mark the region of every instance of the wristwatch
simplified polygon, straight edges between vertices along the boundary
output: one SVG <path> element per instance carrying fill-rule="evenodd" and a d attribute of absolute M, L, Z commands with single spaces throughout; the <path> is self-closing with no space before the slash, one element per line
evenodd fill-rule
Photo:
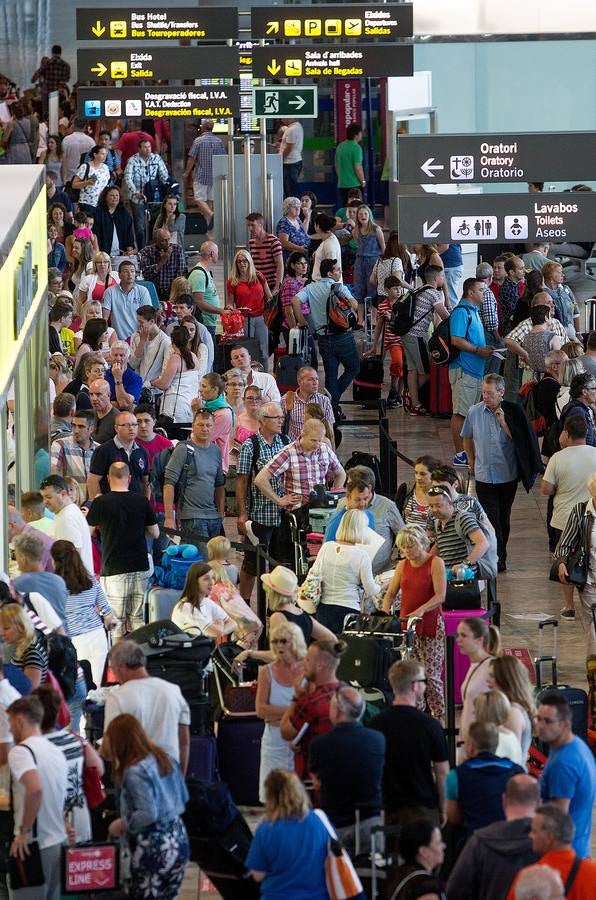
<path fill-rule="evenodd" d="M 124 383 L 121 381 L 115 381 L 115 385 L 121 385 Z"/>
<path fill-rule="evenodd" d="M 31 834 L 32 834 L 32 828 L 25 828 L 22 824 L 19 828 L 19 833 L 24 835 Z"/>

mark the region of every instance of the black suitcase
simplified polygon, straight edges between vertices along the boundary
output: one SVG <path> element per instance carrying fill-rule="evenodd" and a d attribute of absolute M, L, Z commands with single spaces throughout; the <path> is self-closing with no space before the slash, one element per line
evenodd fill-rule
<path fill-rule="evenodd" d="M 261 744 L 264 727 L 264 721 L 255 717 L 236 718 L 232 715 L 225 715 L 218 722 L 217 745 L 220 777 L 229 786 L 234 803 L 244 806 L 254 806 L 259 804 L 259 775 Z"/>
<path fill-rule="evenodd" d="M 252 839 L 252 833 L 243 817 L 239 816 L 223 834 L 209 837 L 189 834 L 191 860 L 196 862 L 215 887 L 224 900 L 257 900 L 260 896 L 260 887 L 248 874 L 245 864 Z"/>
<path fill-rule="evenodd" d="M 384 374 L 384 367 L 382 359 L 379 357 L 362 358 L 360 365 L 360 370 L 353 382 L 353 400 L 369 408 L 376 408 L 381 397 Z"/>
<path fill-rule="evenodd" d="M 283 393 L 289 390 L 296 390 L 298 383 L 297 375 L 299 370 L 306 365 L 306 359 L 301 355 L 285 355 L 278 358 L 276 369 L 275 378 L 280 392 Z"/>
<path fill-rule="evenodd" d="M 557 618 L 545 619 L 539 623 L 539 656 L 534 659 L 536 674 L 536 705 L 538 706 L 546 695 L 554 691 L 561 695 L 570 707 L 572 718 L 572 729 L 575 734 L 587 742 L 588 734 L 588 715 L 589 705 L 587 693 L 583 689 L 558 684 L 557 663 L 557 645 L 558 623 Z M 553 651 L 551 656 L 543 655 L 543 638 L 544 628 L 553 627 Z M 550 682 L 545 682 L 543 677 L 542 668 L 544 664 L 550 665 Z M 548 746 L 537 740 L 536 745 L 541 752 L 548 756 Z"/>
<path fill-rule="evenodd" d="M 186 216 L 185 235 L 203 235 L 207 236 L 208 230 L 208 224 L 203 215 L 199 212 L 187 211 Z"/>
<path fill-rule="evenodd" d="M 224 374 L 227 371 L 232 368 L 231 358 L 231 353 L 232 347 L 239 345 L 247 349 L 252 360 L 262 364 L 264 363 L 259 342 L 254 338 L 246 338 L 242 337 L 237 340 L 229 341 L 218 341 L 215 346 L 214 353 L 214 371 L 220 374 Z"/>
<path fill-rule="evenodd" d="M 341 635 L 341 639 L 346 642 L 347 647 L 338 667 L 337 674 L 338 679 L 350 683 L 355 682 L 366 691 L 373 689 L 380 691 L 386 698 L 392 694 L 391 688 L 388 678 L 388 671 L 392 664 L 402 657 L 394 638 L 360 634 L 351 634 L 344 631 Z"/>

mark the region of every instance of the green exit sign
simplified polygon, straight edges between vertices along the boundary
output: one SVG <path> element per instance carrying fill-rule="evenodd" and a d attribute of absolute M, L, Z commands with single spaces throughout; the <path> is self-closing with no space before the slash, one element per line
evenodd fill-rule
<path fill-rule="evenodd" d="M 317 87 L 313 85 L 301 86 L 280 86 L 262 87 L 253 89 L 253 108 L 255 117 L 274 118 L 286 117 L 291 118 L 316 118 L 318 113 Z"/>

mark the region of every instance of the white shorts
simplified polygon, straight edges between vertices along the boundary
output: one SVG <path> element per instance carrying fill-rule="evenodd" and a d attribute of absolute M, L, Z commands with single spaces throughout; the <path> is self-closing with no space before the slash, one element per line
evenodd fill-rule
<path fill-rule="evenodd" d="M 213 201 L 213 185 L 209 186 L 193 181 L 193 195 L 195 200 L 200 201 Z"/>

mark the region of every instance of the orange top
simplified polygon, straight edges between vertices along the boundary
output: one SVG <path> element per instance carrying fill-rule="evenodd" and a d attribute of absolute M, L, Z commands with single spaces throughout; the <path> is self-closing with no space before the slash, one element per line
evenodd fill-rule
<path fill-rule="evenodd" d="M 581 863 L 570 891 L 566 896 L 568 900 L 596 900 L 596 862 L 585 858 Z M 547 853 L 539 860 L 537 864 L 547 865 L 559 872 L 564 885 L 569 874 L 574 858 L 574 850 L 554 850 Z M 507 900 L 515 900 L 515 886 L 518 876 L 515 877 L 507 896 Z"/>

